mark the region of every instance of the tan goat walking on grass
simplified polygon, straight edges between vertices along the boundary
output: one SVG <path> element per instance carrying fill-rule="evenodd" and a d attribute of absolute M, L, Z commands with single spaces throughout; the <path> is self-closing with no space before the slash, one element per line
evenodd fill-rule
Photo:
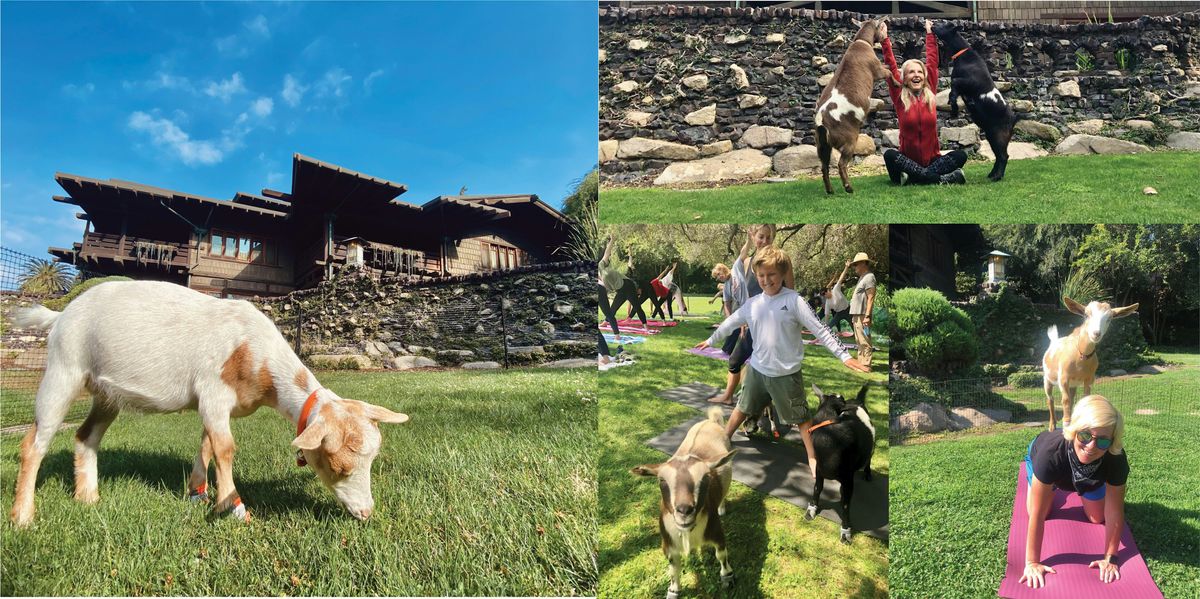
<path fill-rule="evenodd" d="M 832 79 L 823 91 L 818 101 L 815 116 L 817 149 L 822 166 L 822 175 L 827 194 L 833 194 L 829 173 L 832 149 L 836 147 L 840 153 L 838 168 L 841 181 L 846 192 L 853 193 L 847 171 L 861 128 L 865 122 L 875 81 L 891 76 L 875 54 L 874 44 L 883 42 L 885 36 L 880 32 L 881 18 L 864 22 L 853 21 L 861 27 L 839 64 Z"/>
<path fill-rule="evenodd" d="M 1054 413 L 1053 390 L 1056 385 L 1060 390 L 1065 428 L 1070 422 L 1071 407 L 1077 386 L 1083 385 L 1083 397 L 1090 396 L 1098 365 L 1096 349 L 1113 319 L 1122 318 L 1136 313 L 1139 303 L 1114 309 L 1108 303 L 1093 301 L 1085 307 L 1064 295 L 1063 302 L 1070 312 L 1086 317 L 1084 323 L 1066 336 L 1059 339 L 1056 326 L 1050 326 L 1047 332 L 1050 339 L 1050 344 L 1043 358 L 1044 388 L 1048 404 L 1049 418 L 1049 430 L 1054 430 L 1056 421 Z"/>

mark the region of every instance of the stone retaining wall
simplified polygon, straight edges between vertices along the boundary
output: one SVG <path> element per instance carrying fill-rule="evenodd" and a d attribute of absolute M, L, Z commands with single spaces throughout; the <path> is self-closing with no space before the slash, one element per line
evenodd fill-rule
<path fill-rule="evenodd" d="M 375 367 L 404 368 L 462 364 L 496 368 L 504 359 L 506 342 L 511 364 L 530 364 L 570 358 L 595 357 L 595 263 L 573 262 L 528 266 L 512 270 L 452 277 L 434 282 L 399 279 L 375 280 L 349 267 L 318 286 L 276 298 L 254 298 L 254 303 L 274 320 L 284 335 L 294 342 L 297 329 L 301 330 L 301 355 L 317 367 L 345 366 L 351 360 L 356 368 Z"/>
<path fill-rule="evenodd" d="M 816 154 L 803 146 L 814 144 L 813 119 L 816 101 L 857 30 L 850 19 L 868 17 L 859 13 L 805 9 L 654 6 L 634 9 L 612 7 L 600 8 L 600 156 L 602 179 L 606 184 L 645 183 L 657 178 L 659 184 L 685 183 L 698 160 L 718 161 L 722 179 L 756 178 L 812 168 Z M 963 36 L 985 57 L 1001 91 L 1029 124 L 1021 136 L 1051 145 L 1067 134 L 1104 134 L 1117 136 L 1148 127 L 1160 134 L 1141 137 L 1164 140 L 1174 130 L 1200 130 L 1200 12 L 1170 17 L 1147 17 L 1128 23 L 1067 25 L 964 23 Z M 876 82 L 875 107 L 855 154 L 874 155 L 881 146 L 896 146 L 897 121 L 883 82 Z M 924 57 L 922 20 L 906 16 L 889 22 L 889 32 L 898 61 Z M 941 118 L 942 147 L 979 148 L 979 137 L 963 111 L 958 119 Z M 941 109 L 948 109 L 948 60 L 942 60 Z M 660 175 L 672 163 L 681 164 L 666 176 Z M 1185 144 L 1198 142 L 1191 136 L 1179 139 Z"/>

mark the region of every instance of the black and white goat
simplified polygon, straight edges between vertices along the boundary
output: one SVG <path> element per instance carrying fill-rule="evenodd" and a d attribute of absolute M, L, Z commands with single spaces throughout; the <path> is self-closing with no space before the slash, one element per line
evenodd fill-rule
<path fill-rule="evenodd" d="M 825 394 L 814 384 L 812 388 L 820 403 L 814 417 L 814 424 L 810 430 L 817 464 L 812 501 L 807 509 L 806 518 L 812 520 L 819 511 L 818 504 L 826 479 L 836 479 L 841 485 L 841 515 L 842 525 L 840 536 L 842 543 L 850 543 L 852 529 L 850 507 L 853 496 L 855 471 L 862 469 L 866 480 L 871 480 L 870 463 L 874 446 L 875 432 L 865 407 L 865 399 L 869 386 L 863 385 L 854 401 L 848 403 L 841 394 Z"/>

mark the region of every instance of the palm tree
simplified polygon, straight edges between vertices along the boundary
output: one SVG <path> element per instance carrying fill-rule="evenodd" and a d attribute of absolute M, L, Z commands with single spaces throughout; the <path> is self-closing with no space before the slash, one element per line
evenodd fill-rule
<path fill-rule="evenodd" d="M 69 288 L 73 277 L 64 264 L 53 262 L 43 259 L 31 258 L 26 264 L 18 279 L 20 284 L 19 290 L 25 293 L 43 295 L 63 292 Z"/>

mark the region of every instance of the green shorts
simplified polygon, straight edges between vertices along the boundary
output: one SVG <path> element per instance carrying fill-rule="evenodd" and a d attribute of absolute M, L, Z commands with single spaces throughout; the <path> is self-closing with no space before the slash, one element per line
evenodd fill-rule
<path fill-rule="evenodd" d="M 809 408 L 806 401 L 803 380 L 801 371 L 778 377 L 772 377 L 761 374 L 750 365 L 744 380 L 743 389 L 736 407 L 744 414 L 756 416 L 772 401 L 783 424 L 799 424 L 811 419 Z"/>

